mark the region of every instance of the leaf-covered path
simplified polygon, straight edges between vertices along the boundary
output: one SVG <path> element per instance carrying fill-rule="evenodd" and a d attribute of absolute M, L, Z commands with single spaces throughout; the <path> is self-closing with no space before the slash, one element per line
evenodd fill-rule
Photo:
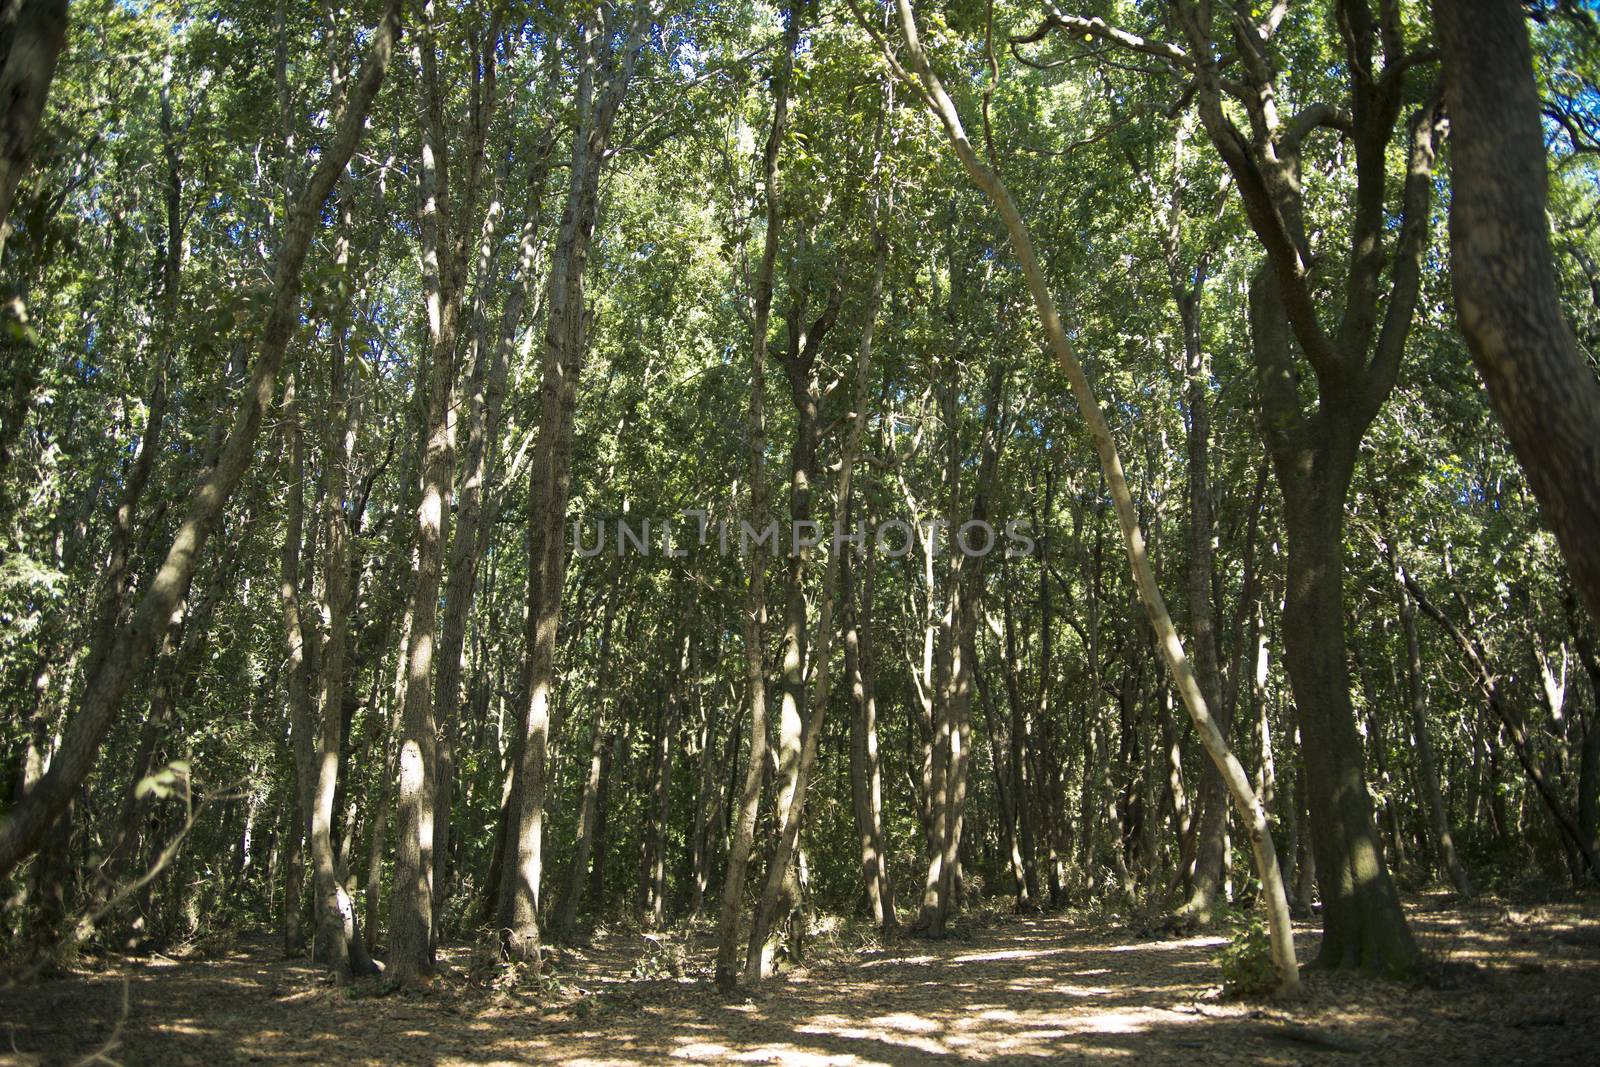
<path fill-rule="evenodd" d="M 267 943 L 244 943 L 211 959 L 144 958 L 27 987 L 0 988 L 3 1063 L 72 1063 L 117 1039 L 106 1060 L 125 1064 L 332 1063 L 355 1064 L 636 1064 L 712 1062 L 857 1065 L 870 1064 L 1074 1062 L 1102 1058 L 1132 1062 L 1389 1063 L 1573 1063 L 1593 1062 L 1593 1020 L 1600 1015 L 1600 906 L 1589 902 L 1454 909 L 1425 900 L 1411 909 L 1416 930 L 1444 969 L 1442 979 L 1419 987 L 1312 973 L 1307 1000 L 1293 1010 L 1221 999 L 1215 958 L 1219 937 L 1157 940 L 1061 917 L 1004 920 L 939 944 L 904 939 L 883 950 L 832 953 L 771 983 L 756 998 L 718 996 L 704 978 L 702 953 L 690 952 L 681 978 L 641 978 L 640 959 L 664 955 L 636 935 L 617 935 L 559 962 L 560 989 L 496 991 L 472 980 L 469 956 L 458 952 L 431 993 L 380 998 L 370 989 L 335 991 L 303 960 L 282 960 Z M 1309 958 L 1317 934 L 1302 930 L 1300 949 Z M 114 1034 L 126 978 L 128 1016 Z"/>

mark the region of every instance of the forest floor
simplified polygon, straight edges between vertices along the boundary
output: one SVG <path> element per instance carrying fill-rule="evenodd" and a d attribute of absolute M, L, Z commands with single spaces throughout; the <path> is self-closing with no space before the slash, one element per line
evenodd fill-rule
<path fill-rule="evenodd" d="M 1109 919 L 989 916 L 939 943 L 913 939 L 850 948 L 848 934 L 819 938 L 807 965 L 785 971 L 754 995 L 720 996 L 710 984 L 707 937 L 676 943 L 618 931 L 557 959 L 553 981 L 497 988 L 470 948 L 451 950 L 431 990 L 381 996 L 376 982 L 338 991 L 303 959 L 283 959 L 275 941 L 248 939 L 185 959 L 159 955 L 88 960 L 66 976 L 0 990 L 0 1064 L 211 1065 L 266 1062 L 475 1065 L 551 1062 L 579 1065 L 720 1062 L 822 1065 L 1119 1061 L 1209 1063 L 1600 1063 L 1600 900 L 1484 901 L 1463 908 L 1442 897 L 1419 897 L 1408 903 L 1414 929 L 1433 961 L 1428 982 L 1402 984 L 1320 972 L 1307 973 L 1307 998 L 1292 1007 L 1223 998 L 1217 958 L 1222 936 L 1164 938 Z M 1296 931 L 1302 961 L 1314 954 L 1318 933 L 1308 924 Z"/>

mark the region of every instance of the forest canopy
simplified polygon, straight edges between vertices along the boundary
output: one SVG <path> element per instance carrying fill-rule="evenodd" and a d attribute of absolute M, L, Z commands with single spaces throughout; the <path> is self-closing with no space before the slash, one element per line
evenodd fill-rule
<path fill-rule="evenodd" d="M 1294 997 L 1304 965 L 1410 979 L 1432 966 L 1407 917 L 1418 892 L 1468 902 L 1537 885 L 1589 892 L 1600 877 L 1600 15 L 1583 0 L 1056 0 L 733 0 L 3 1 L 0 15 L 0 902 L 0 955 L 21 975 L 249 931 L 349 982 L 426 988 L 453 944 L 529 974 L 616 924 L 704 933 L 705 978 L 729 993 L 798 965 L 827 916 L 895 937 L 944 938 L 977 913 L 1114 909 L 1173 935 L 1238 927 L 1227 980 Z"/>

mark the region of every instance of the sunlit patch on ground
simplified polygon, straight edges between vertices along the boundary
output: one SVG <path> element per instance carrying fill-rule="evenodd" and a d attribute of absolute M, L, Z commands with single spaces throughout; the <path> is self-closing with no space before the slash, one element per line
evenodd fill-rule
<path fill-rule="evenodd" d="M 304 960 L 283 960 L 267 941 L 208 960 L 111 959 L 80 975 L 0 992 L 0 1019 L 15 1026 L 0 1063 L 70 1062 L 102 1043 L 116 1023 L 124 979 L 131 995 L 118 1062 L 206 1067 L 237 1062 L 487 1065 L 545 1063 L 624 1067 L 674 1062 L 903 1067 L 943 1062 L 1421 1063 L 1593 1062 L 1591 1021 L 1600 1011 L 1600 900 L 1516 909 L 1493 903 L 1460 909 L 1426 897 L 1412 907 L 1417 937 L 1444 969 L 1433 984 L 1397 985 L 1346 974 L 1308 973 L 1308 999 L 1294 1008 L 1221 999 L 1217 935 L 1142 941 L 1122 929 L 1061 917 L 1004 921 L 949 942 L 906 940 L 858 951 L 838 947 L 768 983 L 759 995 L 724 998 L 710 987 L 708 945 L 693 942 L 681 978 L 637 978 L 638 945 L 621 935 L 563 955 L 555 968 L 561 991 L 493 990 L 467 980 L 468 950 L 447 950 L 442 977 L 426 996 L 378 996 L 375 986 L 336 991 Z M 1297 939 L 1303 960 L 1315 950 L 1316 930 L 1302 926 Z"/>

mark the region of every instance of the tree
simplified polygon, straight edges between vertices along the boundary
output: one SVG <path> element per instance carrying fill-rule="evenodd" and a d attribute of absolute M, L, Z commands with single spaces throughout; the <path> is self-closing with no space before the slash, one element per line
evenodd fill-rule
<path fill-rule="evenodd" d="M 1501 0 L 1442 0 L 1434 5 L 1444 76 L 1444 98 L 1451 125 L 1451 274 L 1459 323 L 1494 408 L 1565 556 L 1576 589 L 1594 619 L 1600 619 L 1600 457 L 1600 380 L 1582 354 L 1559 301 L 1546 218 L 1548 187 L 1541 102 L 1534 82 L 1527 29 L 1520 6 Z"/>

